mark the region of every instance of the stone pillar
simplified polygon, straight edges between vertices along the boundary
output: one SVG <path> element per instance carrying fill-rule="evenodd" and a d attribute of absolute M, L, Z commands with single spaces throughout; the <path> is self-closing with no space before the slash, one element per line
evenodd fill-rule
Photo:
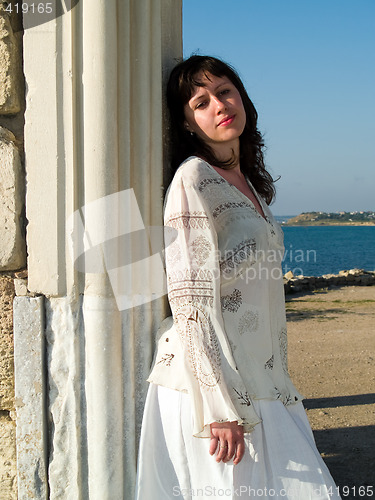
<path fill-rule="evenodd" d="M 25 152 L 27 183 L 26 211 L 28 222 L 28 288 L 32 293 L 44 295 L 46 344 L 49 448 L 48 453 L 48 484 L 50 499 L 132 499 L 135 482 L 137 447 L 155 333 L 166 312 L 166 297 L 156 293 L 151 284 L 154 267 L 147 264 L 143 251 L 127 233 L 133 230 L 140 234 L 150 227 L 162 225 L 163 183 L 163 167 L 165 163 L 163 82 L 182 51 L 181 32 L 181 0 L 81 0 L 74 9 L 45 24 L 28 28 L 25 15 L 24 55 L 27 89 L 25 123 Z M 141 285 L 138 274 L 140 267 L 131 267 L 140 259 L 144 259 Z M 122 194 L 137 202 L 132 205 L 122 204 Z M 72 246 L 80 258 L 75 262 L 69 251 Z M 16 352 L 16 365 L 23 362 Z M 134 300 L 134 307 L 122 306 Z"/>
<path fill-rule="evenodd" d="M 47 450 L 46 407 L 46 391 L 44 375 L 45 369 L 44 359 L 45 355 L 44 344 L 44 317 L 43 298 L 16 297 L 14 301 L 14 344 L 18 359 L 23 361 L 15 364 L 15 390 L 17 414 L 17 425 L 16 429 L 17 447 L 18 497 L 25 500 L 34 498 L 47 499 Z"/>

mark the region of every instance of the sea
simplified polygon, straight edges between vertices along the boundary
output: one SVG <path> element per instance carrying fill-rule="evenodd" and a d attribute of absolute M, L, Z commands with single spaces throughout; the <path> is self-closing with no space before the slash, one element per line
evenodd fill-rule
<path fill-rule="evenodd" d="M 284 232 L 284 240 L 285 252 L 283 262 L 283 272 L 292 271 L 294 275 L 315 276 L 321 276 L 325 274 L 337 274 L 342 270 L 349 270 L 355 268 L 371 271 L 375 271 L 375 226 L 286 226 L 282 224 L 292 217 L 288 216 L 275 216 L 276 220 L 280 223 Z"/>

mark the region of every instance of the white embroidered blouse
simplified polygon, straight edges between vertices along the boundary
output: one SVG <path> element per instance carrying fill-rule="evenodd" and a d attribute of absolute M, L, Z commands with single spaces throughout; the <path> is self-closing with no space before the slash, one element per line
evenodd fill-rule
<path fill-rule="evenodd" d="M 284 250 L 282 230 L 273 217 L 267 205 L 248 182 L 263 210 L 265 219 L 255 208 L 250 199 L 229 183 L 208 163 L 197 157 L 190 157 L 179 167 L 167 192 L 164 215 L 168 296 L 173 316 L 164 320 L 159 331 L 157 349 L 152 370 L 147 381 L 189 393 L 193 407 L 194 435 L 198 437 L 210 437 L 210 422 L 236 421 L 244 427 L 244 432 L 250 432 L 260 420 L 252 405 L 252 399 L 280 399 L 286 406 L 303 399 L 291 382 L 287 368 L 287 336 L 283 282 L 281 264 Z"/>

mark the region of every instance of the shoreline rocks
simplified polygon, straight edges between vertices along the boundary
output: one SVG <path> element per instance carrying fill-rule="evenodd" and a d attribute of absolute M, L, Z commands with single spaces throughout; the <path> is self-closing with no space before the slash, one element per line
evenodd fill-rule
<path fill-rule="evenodd" d="M 316 289 L 358 285 L 359 286 L 368 286 L 375 285 L 375 271 L 366 271 L 362 269 L 353 269 L 349 270 L 343 270 L 338 273 L 340 274 L 326 274 L 322 276 L 306 276 L 300 275 L 296 276 L 290 271 L 284 275 L 284 288 L 285 294 L 289 294 L 307 291 L 312 291 Z"/>

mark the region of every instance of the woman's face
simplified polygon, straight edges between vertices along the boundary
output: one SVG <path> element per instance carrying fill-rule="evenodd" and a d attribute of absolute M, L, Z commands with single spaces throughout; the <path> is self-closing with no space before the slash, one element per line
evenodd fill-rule
<path fill-rule="evenodd" d="M 246 123 L 246 115 L 240 94 L 234 84 L 225 76 L 219 77 L 209 74 L 206 76 L 202 73 L 198 75 L 197 80 L 202 82 L 204 86 L 196 86 L 190 99 L 184 108 L 185 120 L 185 126 L 188 131 L 193 132 L 216 152 L 224 151 L 232 149 L 237 152 L 239 147 L 239 138 L 243 131 Z"/>

